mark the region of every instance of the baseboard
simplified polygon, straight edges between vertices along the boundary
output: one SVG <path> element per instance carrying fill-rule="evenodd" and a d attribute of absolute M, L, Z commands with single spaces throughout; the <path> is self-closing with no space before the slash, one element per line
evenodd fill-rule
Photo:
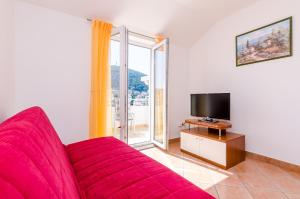
<path fill-rule="evenodd" d="M 258 160 L 269 163 L 282 168 L 288 170 L 296 172 L 300 172 L 300 165 L 297 165 L 286 162 L 272 158 L 258 154 L 251 152 L 246 151 L 246 157 L 250 157 L 250 158 Z"/>
<path fill-rule="evenodd" d="M 168 143 L 169 141 L 169 144 L 172 143 L 180 142 L 180 138 L 171 138 L 173 139 L 169 139 Z"/>

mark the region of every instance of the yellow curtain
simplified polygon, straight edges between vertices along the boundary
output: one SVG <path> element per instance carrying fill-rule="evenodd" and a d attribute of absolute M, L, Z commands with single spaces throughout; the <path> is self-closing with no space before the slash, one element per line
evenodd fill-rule
<path fill-rule="evenodd" d="M 93 20 L 92 25 L 92 52 L 91 75 L 91 82 L 90 105 L 89 132 L 90 138 L 102 137 L 112 135 L 111 127 L 110 123 L 111 123 L 109 115 L 110 115 L 110 76 L 109 57 L 110 41 L 112 26 L 112 24 L 107 23 L 97 20 Z"/>

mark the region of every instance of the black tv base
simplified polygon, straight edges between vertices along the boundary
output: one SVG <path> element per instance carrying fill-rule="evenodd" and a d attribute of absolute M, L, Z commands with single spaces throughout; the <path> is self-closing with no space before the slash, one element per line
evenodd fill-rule
<path fill-rule="evenodd" d="M 197 121 L 201 122 L 214 123 L 218 123 L 219 121 L 214 119 L 210 119 L 204 118 L 205 119 L 200 119 Z"/>

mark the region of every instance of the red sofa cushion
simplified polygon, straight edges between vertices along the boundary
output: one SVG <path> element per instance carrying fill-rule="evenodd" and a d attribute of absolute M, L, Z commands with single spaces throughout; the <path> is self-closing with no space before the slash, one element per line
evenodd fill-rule
<path fill-rule="evenodd" d="M 207 199 L 214 198 L 164 166 L 118 140 L 111 137 L 94 139 L 72 144 L 65 147 L 62 143 L 43 110 L 38 107 L 33 107 L 18 114 L 0 124 L 0 198 L 15 199 L 23 198 L 44 199 L 77 199 L 82 198 L 87 199 L 116 198 L 120 199 L 127 198 L 135 199 L 146 198 L 152 199 L 161 198 L 169 199 L 182 198 L 205 198 Z"/>
<path fill-rule="evenodd" d="M 104 137 L 85 141 L 68 145 L 66 149 L 76 174 L 83 196 L 88 199 L 99 199 L 103 198 L 118 199 L 126 198 L 137 199 L 150 199 L 163 198 L 167 199 L 186 198 L 200 199 L 202 198 L 209 199 L 214 198 L 208 194 L 166 167 L 122 142 L 112 137 Z"/>
<path fill-rule="evenodd" d="M 0 125 L 0 198 L 15 199 L 19 198 L 54 199 L 62 198 L 75 199 L 80 198 L 78 190 L 78 186 L 74 172 L 68 158 L 64 147 L 47 117 L 43 111 L 37 107 L 33 107 L 18 114 L 7 120 Z"/>

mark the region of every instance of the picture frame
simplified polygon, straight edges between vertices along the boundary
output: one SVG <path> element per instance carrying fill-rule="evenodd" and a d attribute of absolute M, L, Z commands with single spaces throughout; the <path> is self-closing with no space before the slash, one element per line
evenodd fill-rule
<path fill-rule="evenodd" d="M 245 65 L 277 59 L 293 56 L 293 48 L 292 44 L 293 38 L 292 39 L 293 33 L 292 24 L 293 18 L 291 17 L 286 18 L 256 29 L 236 36 L 236 65 L 237 67 Z"/>

